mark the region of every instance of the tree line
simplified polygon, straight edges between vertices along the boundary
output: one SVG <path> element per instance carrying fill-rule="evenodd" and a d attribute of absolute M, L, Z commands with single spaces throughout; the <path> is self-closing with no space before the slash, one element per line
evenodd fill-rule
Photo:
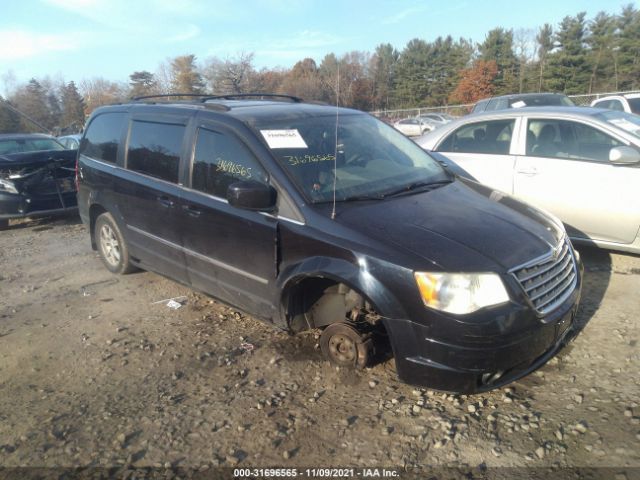
<path fill-rule="evenodd" d="M 508 93 L 548 91 L 576 94 L 640 89 L 640 11 L 631 3 L 616 14 L 600 12 L 589 20 L 584 12 L 563 18 L 556 27 L 546 23 L 537 30 L 493 28 L 480 44 L 464 38 L 440 37 L 431 42 L 418 38 L 411 40 L 401 51 L 388 43 L 379 44 L 373 52 L 355 51 L 339 56 L 329 52 L 318 64 L 313 58 L 303 58 L 290 68 L 255 68 L 253 53 L 241 53 L 225 59 L 215 57 L 199 62 L 195 55 L 183 55 L 161 62 L 156 72 L 134 71 L 127 82 L 116 82 L 97 77 L 82 80 L 78 83 L 35 78 L 22 85 L 12 85 L 10 72 L 5 77 L 6 101 L 50 131 L 77 131 L 91 111 L 100 105 L 124 101 L 136 96 L 170 93 L 215 94 L 221 95 L 255 92 L 285 93 L 300 97 L 369 111 L 387 109 L 438 106 L 473 102 L 488 96 Z M 41 127 L 3 106 L 0 101 L 0 131 L 40 131 Z"/>

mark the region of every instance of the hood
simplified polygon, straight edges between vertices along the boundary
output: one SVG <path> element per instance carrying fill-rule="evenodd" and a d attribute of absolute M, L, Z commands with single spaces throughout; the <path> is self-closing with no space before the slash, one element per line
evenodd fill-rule
<path fill-rule="evenodd" d="M 0 154 L 0 169 L 5 168 L 14 168 L 28 166 L 35 166 L 39 164 L 45 164 L 54 161 L 75 161 L 77 154 L 77 150 L 54 150 L 50 151 L 38 151 L 18 153 L 8 154 Z"/>
<path fill-rule="evenodd" d="M 40 194 L 59 193 L 61 188 L 65 192 L 76 191 L 73 179 L 75 175 L 75 160 L 77 153 L 76 149 L 75 150 L 41 151 L 0 155 L 0 179 L 9 180 L 18 193 Z"/>
<path fill-rule="evenodd" d="M 336 219 L 341 224 L 373 238 L 414 254 L 422 260 L 414 268 L 425 268 L 424 264 L 433 265 L 445 271 L 506 271 L 547 253 L 562 240 L 564 233 L 554 220 L 539 210 L 504 194 L 474 182 L 459 179 L 449 184 L 429 191 L 372 202 L 344 204 Z"/>

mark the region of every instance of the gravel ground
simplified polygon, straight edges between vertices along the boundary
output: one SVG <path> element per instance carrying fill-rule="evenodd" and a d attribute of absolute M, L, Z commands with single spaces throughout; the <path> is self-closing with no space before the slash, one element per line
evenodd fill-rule
<path fill-rule="evenodd" d="M 322 360 L 315 332 L 291 336 L 160 276 L 144 272 L 116 278 L 105 269 L 89 244 L 88 233 L 75 217 L 18 224 L 0 234 L 0 467 L 148 467 L 201 469 L 214 466 L 263 467 L 387 466 L 407 469 L 440 466 L 483 471 L 497 467 L 607 467 L 606 478 L 636 479 L 640 470 L 640 384 L 639 367 L 640 257 L 584 248 L 585 282 L 579 318 L 585 329 L 571 345 L 539 371 L 503 389 L 475 396 L 449 395 L 398 383 L 392 361 L 358 372 L 338 370 Z M 158 300 L 186 296 L 184 306 L 174 311 Z"/>

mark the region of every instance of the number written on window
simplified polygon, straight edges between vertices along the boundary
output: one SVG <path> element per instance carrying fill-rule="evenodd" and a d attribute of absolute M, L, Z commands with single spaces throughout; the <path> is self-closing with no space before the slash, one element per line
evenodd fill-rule
<path fill-rule="evenodd" d="M 192 187 L 196 190 L 220 197 L 226 198 L 228 186 L 236 182 L 246 180 L 252 180 L 267 183 L 267 175 L 254 157 L 245 146 L 232 136 L 207 129 L 200 128 L 198 132 L 193 166 L 192 181 Z"/>

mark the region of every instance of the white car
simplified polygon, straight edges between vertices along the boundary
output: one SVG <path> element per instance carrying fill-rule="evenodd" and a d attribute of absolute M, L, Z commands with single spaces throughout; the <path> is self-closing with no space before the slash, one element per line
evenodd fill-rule
<path fill-rule="evenodd" d="M 427 132 L 431 131 L 435 128 L 433 124 L 429 123 L 418 118 L 407 118 L 394 123 L 393 126 L 402 133 L 408 136 L 418 136 L 422 135 Z"/>
<path fill-rule="evenodd" d="M 640 93 L 631 94 L 617 95 L 604 97 L 594 100 L 591 104 L 592 107 L 611 109 L 640 115 Z"/>
<path fill-rule="evenodd" d="M 572 240 L 615 250 L 640 253 L 640 116 L 618 111 L 585 107 L 524 107 L 524 108 L 469 115 L 442 127 L 416 140 L 423 148 L 436 152 L 434 156 L 443 163 L 454 162 L 452 170 L 456 172 L 462 171 L 480 182 L 553 213 L 563 221 Z"/>
<path fill-rule="evenodd" d="M 455 118 L 445 113 L 422 113 L 417 116 L 417 118 L 427 122 L 428 123 L 433 123 L 436 128 L 443 125 L 448 123 L 454 120 Z"/>

